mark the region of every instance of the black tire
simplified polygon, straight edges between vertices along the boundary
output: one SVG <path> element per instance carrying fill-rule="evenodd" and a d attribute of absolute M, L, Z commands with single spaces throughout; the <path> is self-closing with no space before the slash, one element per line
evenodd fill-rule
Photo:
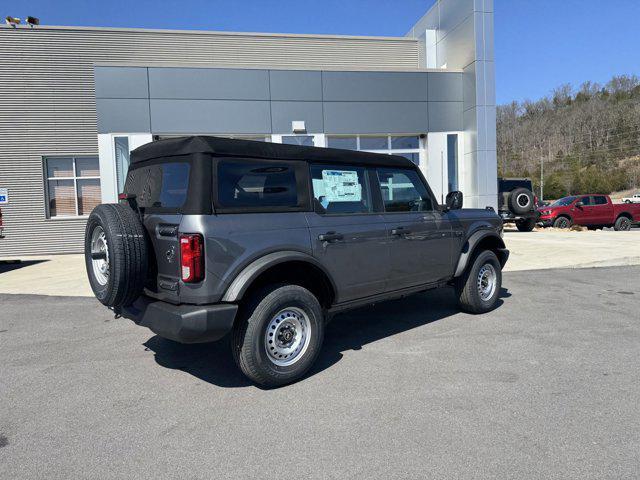
<path fill-rule="evenodd" d="M 510 192 L 508 199 L 509 208 L 514 213 L 519 215 L 534 211 L 534 196 L 532 192 L 525 188 L 517 188 Z"/>
<path fill-rule="evenodd" d="M 322 346 L 324 334 L 324 321 L 322 309 L 317 299 L 310 291 L 298 285 L 276 284 L 261 290 L 252 295 L 247 304 L 242 306 L 240 316 L 233 332 L 232 345 L 234 359 L 242 372 L 252 381 L 264 387 L 276 387 L 291 383 L 301 378 L 314 363 Z M 288 319 L 293 317 L 287 313 L 298 315 L 302 311 L 308 320 L 308 341 L 299 340 L 306 346 L 301 346 L 298 354 L 292 353 L 292 360 L 273 358 L 276 353 L 268 353 L 268 349 L 274 352 L 274 345 L 269 345 L 271 339 L 267 340 L 271 325 L 274 334 L 281 335 Z M 301 331 L 295 330 L 294 340 Z M 288 365 L 276 363 L 294 361 Z"/>
<path fill-rule="evenodd" d="M 120 307 L 129 305 L 141 295 L 146 281 L 148 268 L 148 247 L 145 229 L 135 211 L 127 206 L 116 204 L 100 204 L 92 211 L 87 222 L 85 233 L 85 263 L 91 287 L 95 295 L 101 303 L 110 307 Z M 92 258 L 101 251 L 106 252 L 103 258 L 107 261 L 106 270 L 107 274 L 100 275 L 100 262 L 101 258 Z M 98 237 L 103 233 L 106 249 L 102 249 L 101 241 L 94 241 L 94 234 Z M 94 269 L 94 259 L 98 262 Z"/>
<path fill-rule="evenodd" d="M 524 232 L 529 232 L 533 230 L 536 224 L 536 220 L 534 219 L 520 219 L 516 220 L 516 226 L 519 231 Z"/>
<path fill-rule="evenodd" d="M 630 219 L 628 217 L 624 216 L 619 216 L 621 217 L 618 217 L 614 225 L 614 230 L 617 231 L 627 231 L 631 230 L 632 223 Z"/>
<path fill-rule="evenodd" d="M 554 228 L 567 229 L 571 227 L 572 223 L 571 219 L 567 217 L 563 216 L 559 216 L 554 220 L 553 225 Z"/>
<path fill-rule="evenodd" d="M 499 298 L 502 278 L 501 273 L 501 265 L 495 253 L 488 250 L 484 250 L 477 255 L 472 264 L 456 282 L 456 291 L 460 307 L 465 312 L 476 314 L 485 313 L 495 308 Z M 485 293 L 490 295 L 485 298 L 481 295 L 479 284 L 483 270 L 484 269 L 492 271 L 494 275 L 492 288 Z"/>

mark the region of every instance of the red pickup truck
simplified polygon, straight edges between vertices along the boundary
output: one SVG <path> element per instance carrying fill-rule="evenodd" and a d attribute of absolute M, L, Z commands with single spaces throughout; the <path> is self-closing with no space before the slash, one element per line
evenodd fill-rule
<path fill-rule="evenodd" d="M 640 223 L 640 204 L 614 204 L 608 195 L 589 194 L 564 197 L 552 204 L 538 209 L 540 213 L 539 222 L 544 226 L 552 226 L 558 228 L 568 228 L 573 224 L 582 225 L 591 228 L 613 227 L 618 231 L 629 231 L 634 223 Z"/>

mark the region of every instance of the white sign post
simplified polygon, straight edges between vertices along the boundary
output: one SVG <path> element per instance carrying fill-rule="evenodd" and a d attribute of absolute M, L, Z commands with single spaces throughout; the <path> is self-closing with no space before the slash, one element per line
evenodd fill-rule
<path fill-rule="evenodd" d="M 9 203 L 9 200 L 8 189 L 4 188 L 0 188 L 0 205 L 7 204 Z"/>

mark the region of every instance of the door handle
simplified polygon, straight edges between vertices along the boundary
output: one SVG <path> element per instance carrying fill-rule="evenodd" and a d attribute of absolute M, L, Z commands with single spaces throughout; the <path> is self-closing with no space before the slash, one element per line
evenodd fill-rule
<path fill-rule="evenodd" d="M 409 229 L 405 227 L 397 227 L 391 230 L 391 235 L 398 236 L 405 235 L 411 233 L 410 229 Z"/>
<path fill-rule="evenodd" d="M 344 239 L 344 235 L 336 232 L 331 231 L 324 234 L 320 234 L 318 237 L 319 242 L 320 241 L 327 242 L 331 242 L 340 241 Z"/>

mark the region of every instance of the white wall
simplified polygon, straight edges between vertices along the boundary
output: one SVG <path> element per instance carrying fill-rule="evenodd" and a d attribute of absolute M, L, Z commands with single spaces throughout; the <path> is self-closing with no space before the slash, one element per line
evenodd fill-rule
<path fill-rule="evenodd" d="M 121 134 L 98 134 L 98 145 L 101 185 L 102 203 L 117 203 L 118 199 L 118 194 L 117 177 L 115 155 L 114 142 L 113 138 L 127 136 L 129 143 L 129 150 L 131 151 L 140 146 L 152 142 L 152 135 L 148 133 L 125 133 Z"/>
<path fill-rule="evenodd" d="M 493 16 L 493 0 L 439 0 L 416 24 L 407 35 L 419 39 L 424 52 L 419 55 L 422 67 L 450 69 L 463 69 L 464 97 L 463 115 L 464 133 L 461 139 L 464 147 L 463 161 L 460 166 L 460 189 L 464 192 L 466 206 L 483 208 L 488 205 L 497 208 L 496 116 Z M 439 140 L 435 137 L 434 148 L 438 148 Z"/>

